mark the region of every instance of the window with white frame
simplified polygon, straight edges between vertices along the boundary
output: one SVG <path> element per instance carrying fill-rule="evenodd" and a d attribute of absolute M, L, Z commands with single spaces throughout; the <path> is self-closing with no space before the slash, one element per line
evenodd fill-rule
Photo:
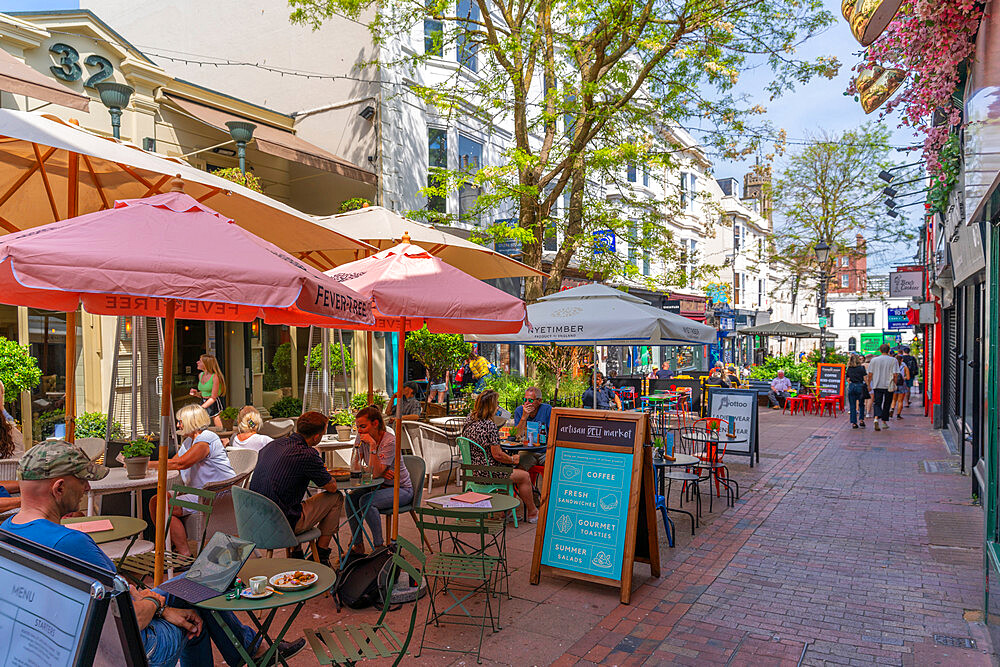
<path fill-rule="evenodd" d="M 697 183 L 697 178 L 696 174 L 682 171 L 680 174 L 680 205 L 682 210 L 689 211 L 693 211 L 695 207 L 695 199 Z"/>
<path fill-rule="evenodd" d="M 765 279 L 758 279 L 758 307 L 762 307 L 764 304 L 766 283 Z"/>
<path fill-rule="evenodd" d="M 741 273 L 734 273 L 733 293 L 734 305 L 739 305 L 741 302 Z"/>
<path fill-rule="evenodd" d="M 457 37 L 457 60 L 460 65 L 473 72 L 478 72 L 478 45 L 469 37 L 469 33 L 477 30 L 480 17 L 479 5 L 473 0 L 457 0 L 457 14 L 459 18 L 459 33 Z"/>
<path fill-rule="evenodd" d="M 875 316 L 874 311 L 864 311 L 860 312 L 849 312 L 849 326 L 853 328 L 871 328 L 875 326 L 874 320 Z"/>
<path fill-rule="evenodd" d="M 840 275 L 840 283 L 842 288 L 848 288 L 850 285 L 850 276 L 847 272 Z"/>
<path fill-rule="evenodd" d="M 741 248 L 742 234 L 742 229 L 739 223 L 734 222 L 733 227 L 733 240 L 734 252 L 736 253 L 740 252 Z"/>
<path fill-rule="evenodd" d="M 424 18 L 424 44 L 425 54 L 439 57 L 443 55 L 443 21 L 438 18 Z"/>
<path fill-rule="evenodd" d="M 478 171 L 482 164 L 483 144 L 464 135 L 458 134 L 459 169 L 470 176 L 470 180 L 462 184 L 459 189 L 459 217 L 468 222 L 476 223 L 475 208 L 481 189 L 471 182 L 471 177 Z"/>
<path fill-rule="evenodd" d="M 639 269 L 639 249 L 641 244 L 638 235 L 638 224 L 635 220 L 629 222 L 628 235 L 628 263 Z"/>
<path fill-rule="evenodd" d="M 448 152 L 447 129 L 428 127 L 428 165 L 427 188 L 438 187 L 439 181 L 435 173 L 436 169 L 448 169 Z M 427 210 L 443 214 L 447 212 L 447 204 L 445 196 L 435 194 L 428 197 L 427 202 Z"/>

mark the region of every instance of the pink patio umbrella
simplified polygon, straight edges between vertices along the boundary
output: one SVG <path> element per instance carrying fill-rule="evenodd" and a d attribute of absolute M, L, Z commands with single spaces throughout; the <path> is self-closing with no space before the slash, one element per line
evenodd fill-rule
<path fill-rule="evenodd" d="M 364 326 L 373 324 L 369 298 L 355 292 L 254 235 L 182 192 L 177 191 L 141 199 L 119 201 L 111 208 L 0 237 L 0 303 L 71 312 L 81 305 L 92 314 L 166 317 L 161 408 L 161 434 L 169 433 L 174 323 L 175 318 L 248 322 L 260 317 L 266 322 L 303 326 L 323 322 L 327 326 Z M 167 443 L 161 436 L 158 468 L 155 579 L 160 582 L 163 568 Z"/>
<path fill-rule="evenodd" d="M 510 333 L 518 331 L 526 321 L 525 305 L 522 300 L 487 284 L 434 257 L 421 247 L 409 244 L 404 234 L 404 242 L 367 258 L 348 263 L 327 272 L 330 277 L 369 299 L 376 319 L 373 325 L 352 325 L 345 328 L 400 332 L 398 391 L 402 391 L 405 331 L 419 330 L 426 324 L 429 330 L 436 333 Z M 399 484 L 401 420 L 400 405 L 397 401 L 395 424 L 396 437 L 392 539 L 398 536 Z"/>

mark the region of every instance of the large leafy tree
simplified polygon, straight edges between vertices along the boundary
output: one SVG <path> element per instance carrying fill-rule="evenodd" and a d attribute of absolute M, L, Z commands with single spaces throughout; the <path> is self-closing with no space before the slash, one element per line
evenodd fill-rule
<path fill-rule="evenodd" d="M 679 139 L 676 130 L 696 125 L 702 142 L 728 157 L 759 150 L 768 134 L 760 132 L 762 107 L 748 103 L 736 87 L 740 71 L 751 66 L 771 69 L 767 90 L 775 97 L 818 74 L 832 77 L 838 67 L 835 59 L 798 60 L 795 47 L 833 21 L 818 0 L 399 0 L 291 0 L 293 19 L 317 26 L 335 14 L 356 17 L 374 6 L 373 34 L 383 54 L 378 64 L 403 71 L 410 89 L 442 115 L 454 114 L 511 127 L 514 139 L 501 164 L 439 172 L 429 195 L 441 195 L 465 184 L 482 188 L 478 206 L 486 210 L 513 210 L 516 226 L 494 225 L 488 231 L 495 239 L 516 238 L 523 242 L 523 261 L 540 269 L 545 240 L 556 235 L 559 241 L 545 288 L 541 278 L 527 279 L 526 294 L 529 301 L 559 288 L 565 271 L 577 254 L 601 268 L 615 269 L 611 254 L 595 252 L 594 230 L 612 229 L 634 241 L 643 253 L 670 264 L 678 259 L 664 222 L 680 214 L 683 203 L 675 169 L 691 159 L 691 145 Z M 455 48 L 460 61 L 477 60 L 478 72 L 472 76 L 460 65 L 447 81 L 421 84 L 421 76 L 409 76 L 421 62 Z M 649 171 L 660 191 L 657 205 L 644 204 L 627 177 L 629 164 Z M 422 30 L 427 37 L 420 53 L 398 47 L 400 37 Z M 621 189 L 624 195 L 608 206 L 607 195 Z"/>
<path fill-rule="evenodd" d="M 803 279 L 814 285 L 818 278 L 831 276 L 833 258 L 858 252 L 856 238 L 859 233 L 865 238 L 865 254 L 876 260 L 884 253 L 891 253 L 913 238 L 913 229 L 901 218 L 890 218 L 883 203 L 885 182 L 878 177 L 881 170 L 892 168 L 888 130 L 879 125 L 866 125 L 840 134 L 823 134 L 813 138 L 799 150 L 786 157 L 773 187 L 774 207 L 778 220 L 773 244 L 774 260 L 788 269 L 781 272 L 794 293 Z M 830 246 L 830 257 L 825 265 L 819 265 L 815 257 L 815 248 L 821 241 Z"/>

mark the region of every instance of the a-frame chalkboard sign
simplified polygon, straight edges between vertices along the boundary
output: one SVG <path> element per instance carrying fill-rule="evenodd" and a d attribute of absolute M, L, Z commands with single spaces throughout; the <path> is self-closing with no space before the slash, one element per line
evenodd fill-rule
<path fill-rule="evenodd" d="M 540 510 L 529 582 L 538 584 L 542 573 L 559 575 L 620 587 L 622 604 L 629 604 L 634 560 L 648 563 L 654 578 L 660 574 L 659 547 L 655 515 L 652 459 L 646 415 L 642 413 L 560 408 L 552 410 L 544 476 L 541 491 L 544 502 Z"/>

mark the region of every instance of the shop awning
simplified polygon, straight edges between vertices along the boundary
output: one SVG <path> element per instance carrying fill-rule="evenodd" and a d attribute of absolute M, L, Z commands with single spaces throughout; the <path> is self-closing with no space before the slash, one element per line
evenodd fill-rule
<path fill-rule="evenodd" d="M 817 338 L 822 336 L 821 330 L 795 323 L 790 323 L 783 321 L 778 321 L 772 323 L 764 324 L 753 327 L 747 327 L 738 329 L 738 333 L 744 335 L 779 336 L 793 338 Z"/>
<path fill-rule="evenodd" d="M 31 98 L 86 112 L 89 106 L 90 98 L 72 91 L 24 63 L 0 48 L 0 90 L 15 94 L 25 95 Z"/>
<path fill-rule="evenodd" d="M 214 107 L 191 101 L 173 94 L 164 94 L 170 101 L 182 110 L 200 120 L 228 134 L 227 121 L 237 121 L 252 122 L 257 126 L 254 132 L 253 143 L 259 151 L 291 161 L 303 164 L 361 182 L 372 185 L 376 184 L 376 175 L 332 154 L 286 130 L 267 125 L 255 120 L 235 115 Z"/>

